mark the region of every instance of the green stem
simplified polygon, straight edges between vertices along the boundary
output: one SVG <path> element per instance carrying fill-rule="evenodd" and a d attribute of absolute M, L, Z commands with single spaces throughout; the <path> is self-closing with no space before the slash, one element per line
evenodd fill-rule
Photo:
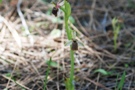
<path fill-rule="evenodd" d="M 65 17 L 65 27 L 68 39 L 71 40 L 72 38 L 71 39 L 70 34 L 68 24 L 68 18 L 66 18 L 66 13 L 64 19 Z"/>
<path fill-rule="evenodd" d="M 70 47 L 70 54 L 71 64 L 70 77 L 70 82 L 71 90 L 74 90 L 74 83 L 73 85 L 74 77 L 74 52 L 73 49 L 72 51 Z M 68 39 L 68 40 L 72 40 L 72 38 L 70 34 L 71 34 L 69 30 L 68 23 L 68 18 L 66 18 L 66 12 L 64 16 L 65 20 L 65 27 Z"/>
<path fill-rule="evenodd" d="M 74 81 L 73 83 L 74 79 L 74 59 L 75 61 L 74 56 L 74 52 L 75 51 L 71 50 L 70 51 L 71 64 L 70 77 L 70 82 L 71 86 L 70 84 L 71 88 L 72 86 L 71 90 L 74 90 Z"/>
<path fill-rule="evenodd" d="M 47 70 L 44 83 L 44 90 L 46 90 L 47 82 L 47 78 L 50 72 L 50 64 L 52 60 L 51 58 L 50 58 Z"/>
<path fill-rule="evenodd" d="M 75 60 L 74 56 L 74 52 L 71 48 L 71 45 L 70 48 L 70 55 L 71 63 L 70 76 L 70 82 L 69 80 L 70 85 L 70 89 L 68 90 L 74 90 L 74 81 L 73 83 L 74 79 L 74 60 Z M 65 8 L 61 7 L 60 6 L 61 9 L 64 13 L 64 19 L 65 27 L 67 35 L 68 40 L 72 40 L 72 34 L 69 28 L 68 21 L 69 17 L 67 17 Z"/>

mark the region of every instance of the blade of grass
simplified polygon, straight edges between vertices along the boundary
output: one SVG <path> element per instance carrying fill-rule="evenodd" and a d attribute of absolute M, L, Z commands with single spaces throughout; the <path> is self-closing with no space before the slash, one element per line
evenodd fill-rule
<path fill-rule="evenodd" d="M 44 90 L 46 90 L 47 84 L 48 79 L 47 81 L 47 79 L 50 72 L 51 62 L 52 60 L 51 57 L 48 63 L 48 66 L 45 78 L 44 83 Z"/>
<path fill-rule="evenodd" d="M 125 81 L 125 77 L 126 75 L 125 71 L 124 71 L 120 81 L 118 85 L 118 86 L 117 90 L 123 90 L 123 86 Z"/>

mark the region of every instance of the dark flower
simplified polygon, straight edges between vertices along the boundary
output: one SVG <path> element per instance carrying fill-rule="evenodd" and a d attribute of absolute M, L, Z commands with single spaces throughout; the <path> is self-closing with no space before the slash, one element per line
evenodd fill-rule
<path fill-rule="evenodd" d="M 57 16 L 58 10 L 58 8 L 57 7 L 53 7 L 52 12 L 55 16 Z"/>
<path fill-rule="evenodd" d="M 78 50 L 78 44 L 76 40 L 73 40 L 72 42 L 71 49 L 74 50 Z"/>

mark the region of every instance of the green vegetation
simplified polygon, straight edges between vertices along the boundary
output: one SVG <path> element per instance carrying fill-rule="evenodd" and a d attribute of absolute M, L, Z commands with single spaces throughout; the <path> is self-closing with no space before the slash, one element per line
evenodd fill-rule
<path fill-rule="evenodd" d="M 126 75 L 125 71 L 124 71 L 121 77 L 121 79 L 119 83 L 118 82 L 118 77 L 117 75 L 117 80 L 116 84 L 118 84 L 118 86 L 116 86 L 115 90 L 123 90 L 123 86 L 125 81 Z"/>
<path fill-rule="evenodd" d="M 47 83 L 48 79 L 47 79 L 50 72 L 50 68 L 52 60 L 51 57 L 49 61 L 47 61 L 48 67 L 47 69 L 45 78 L 44 83 L 44 90 L 46 90 Z"/>
<path fill-rule="evenodd" d="M 103 75 L 111 75 L 112 73 L 107 71 L 103 69 L 98 69 L 94 71 L 96 72 L 94 73 L 101 73 Z"/>
<path fill-rule="evenodd" d="M 0 5 L 2 2 L 2 0 L 0 0 Z"/>
<path fill-rule="evenodd" d="M 113 36 L 114 44 L 114 51 L 118 50 L 117 49 L 117 41 L 120 30 L 121 26 L 119 23 L 117 18 L 113 18 L 112 22 L 113 30 L 114 38 Z"/>
<path fill-rule="evenodd" d="M 74 79 L 74 59 L 75 61 L 74 56 L 74 50 L 77 50 L 78 48 L 78 43 L 73 39 L 75 38 L 73 30 L 70 28 L 68 22 L 71 21 L 69 22 L 74 23 L 74 20 L 71 16 L 71 7 L 69 3 L 70 2 L 68 2 L 65 0 L 64 1 L 64 5 L 60 6 L 57 2 L 57 4 L 53 2 L 53 5 L 54 3 L 55 7 L 54 6 L 52 12 L 56 17 L 57 15 L 57 11 L 58 13 L 59 7 L 64 13 L 64 23 L 67 36 L 67 37 L 70 42 L 70 52 L 71 66 L 70 74 L 69 78 L 67 78 L 66 82 L 65 80 L 66 88 L 68 90 L 74 90 L 74 83 L 73 85 Z M 74 45 L 73 47 L 73 42 L 76 42 Z M 74 46 L 75 49 L 73 49 Z"/>
<path fill-rule="evenodd" d="M 69 2 L 66 1 L 66 0 L 64 1 L 64 5 L 65 6 L 61 7 L 61 9 L 64 13 L 64 16 L 65 28 L 67 35 L 68 40 L 72 40 L 73 38 L 72 34 L 73 36 L 72 32 L 73 34 L 73 32 L 70 28 L 68 24 L 69 17 L 71 16 L 71 7 L 69 3 Z M 66 89 L 69 90 L 74 90 L 74 83 L 73 85 L 74 79 L 74 59 L 75 61 L 74 56 L 74 52 L 71 48 L 71 44 L 70 47 L 70 53 L 71 65 L 70 76 L 71 77 L 67 78 L 66 83 Z"/>
<path fill-rule="evenodd" d="M 55 6 L 52 11 L 52 12 L 57 18 L 57 13 L 59 9 L 60 8 L 64 13 L 64 23 L 67 36 L 67 37 L 70 42 L 71 44 L 72 42 L 72 46 L 70 43 L 70 52 L 71 66 L 69 79 L 68 77 L 65 82 L 66 86 L 66 89 L 69 90 L 74 90 L 74 83 L 73 85 L 74 79 L 74 59 L 75 61 L 74 56 L 74 50 L 72 49 L 73 45 L 73 41 L 75 37 L 74 35 L 75 31 L 74 33 L 69 26 L 68 22 L 71 21 L 69 22 L 74 23 L 74 20 L 71 16 L 71 7 L 69 3 L 70 2 L 68 2 L 65 0 L 64 3 L 64 5 L 62 6 L 57 5 L 59 4 L 53 3 Z M 54 63 L 50 62 L 51 60 L 50 58 L 50 61 L 48 63 L 48 67 L 45 79 L 44 88 L 44 90 L 46 90 L 47 79 L 50 69 L 49 70 L 50 66 L 54 66 L 55 65 L 56 67 L 56 63 L 52 62 Z M 51 33 L 51 34 L 55 34 L 59 31 L 58 30 L 54 30 L 56 31 Z M 78 43 L 76 43 L 77 45 L 76 44 L 77 48 L 75 49 L 78 49 Z"/>

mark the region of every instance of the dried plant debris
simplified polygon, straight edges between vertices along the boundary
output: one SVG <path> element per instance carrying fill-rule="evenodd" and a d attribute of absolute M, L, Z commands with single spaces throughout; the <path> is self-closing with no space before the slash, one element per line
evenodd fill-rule
<path fill-rule="evenodd" d="M 69 46 L 64 45 L 67 40 L 64 29 L 63 20 L 63 15 L 60 11 L 59 17 L 55 17 L 51 14 L 52 10 L 52 7 L 54 7 L 54 11 L 52 12 L 57 12 L 59 8 L 55 8 L 52 3 L 43 2 L 35 0 L 22 0 L 22 5 L 19 7 L 25 20 L 25 24 L 27 25 L 29 33 L 25 30 L 21 17 L 18 14 L 17 10 L 14 10 L 16 6 L 20 0 L 3 0 L 0 3 L 0 90 L 43 90 L 44 85 L 44 81 L 48 66 L 47 62 L 51 56 L 52 60 L 54 66 L 50 66 L 50 71 L 47 77 L 47 90 L 66 90 L 64 81 L 69 77 L 70 63 L 69 50 Z M 76 41 L 71 41 L 72 50 L 75 50 L 75 79 L 74 83 L 76 90 L 117 90 L 123 88 L 120 90 L 135 90 L 135 22 L 135 15 L 134 8 L 135 0 L 77 0 L 67 0 L 70 2 L 72 9 L 72 16 L 75 20 L 74 25 L 70 22 L 69 27 L 77 32 Z M 78 42 L 83 42 L 83 46 L 80 48 Z M 113 24 L 112 21 L 114 18 L 118 23 Z M 114 39 L 116 44 L 116 50 L 114 50 Z M 33 40 L 33 45 L 31 42 L 30 35 Z M 54 34 L 54 30 L 59 32 Z M 119 30 L 114 30 L 118 28 L 120 26 Z M 47 0 L 41 0 L 44 1 L 49 1 Z M 57 14 L 54 15 L 57 16 Z"/>

